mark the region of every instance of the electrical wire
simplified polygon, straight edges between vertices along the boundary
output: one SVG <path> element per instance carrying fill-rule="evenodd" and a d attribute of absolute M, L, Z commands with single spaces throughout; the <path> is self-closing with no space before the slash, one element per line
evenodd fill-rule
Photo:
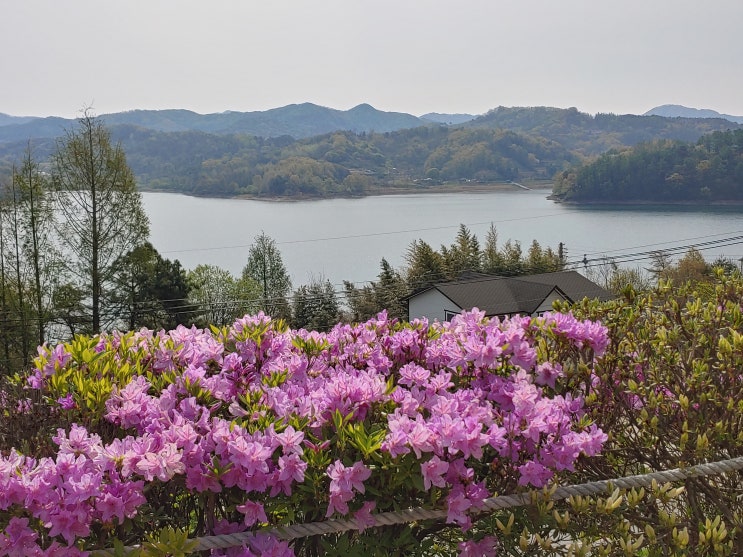
<path fill-rule="evenodd" d="M 260 297 L 254 298 L 240 298 L 207 302 L 188 301 L 182 298 L 137 301 L 129 307 L 134 311 L 164 311 L 171 313 L 191 314 L 206 313 L 229 307 L 252 306 L 290 302 L 291 297 Z M 696 243 L 674 246 L 659 250 L 652 250 L 620 254 L 611 257 L 587 258 L 585 254 L 583 259 L 568 261 L 564 266 L 566 270 L 574 270 L 581 267 L 590 268 L 612 263 L 620 264 L 654 259 L 661 255 L 677 255 L 692 249 L 700 251 L 717 248 L 743 244 L 743 235 L 739 235 Z M 354 295 L 348 288 L 332 290 L 309 296 L 305 295 L 303 299 L 310 302 L 322 300 L 331 294 L 341 301 L 350 301 Z M 383 287 L 378 282 L 379 277 L 376 282 L 371 280 L 350 284 L 355 288 L 357 284 L 370 284 L 356 289 L 359 296 L 365 290 L 399 293 L 395 287 Z M 2 320 L 5 325 L 29 325 L 45 319 L 37 316 L 29 316 L 25 318 L 17 317 Z M 423 274 L 415 285 L 406 284 L 405 289 L 412 292 L 431 282 Z M 623 251 L 667 243 L 652 244 L 623 248 L 613 251 Z M 82 313 L 74 316 L 75 319 L 92 319 L 92 314 Z M 466 280 L 470 283 L 491 280 L 492 276 Z M 689 239 L 715 238 L 721 234 L 713 234 Z M 112 314 L 102 313 L 103 318 Z M 458 228 L 454 227 L 436 227 L 439 228 Z M 166 305 L 174 302 L 178 305 Z M 399 272 L 393 271 L 399 277 Z"/>
<path fill-rule="evenodd" d="M 481 226 L 491 224 L 495 225 L 510 222 L 515 222 L 545 218 L 563 215 L 565 213 L 551 213 L 553 214 L 538 215 L 493 221 L 493 220 L 432 227 L 368 233 L 364 234 L 333 236 L 320 238 L 300 239 L 280 241 L 274 241 L 278 245 L 283 245 L 352 239 L 360 239 L 373 237 L 443 230 L 460 228 L 463 225 L 467 227 Z M 162 251 L 163 254 L 181 253 L 201 251 L 207 251 L 227 249 L 234 249 L 250 247 L 252 244 L 241 244 L 225 246 L 219 246 L 200 248 L 190 248 Z"/>

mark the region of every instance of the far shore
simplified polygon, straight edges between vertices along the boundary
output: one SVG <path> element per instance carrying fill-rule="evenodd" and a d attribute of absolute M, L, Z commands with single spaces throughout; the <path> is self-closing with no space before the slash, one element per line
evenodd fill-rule
<path fill-rule="evenodd" d="M 371 187 L 362 194 L 356 195 L 312 196 L 260 196 L 249 194 L 244 194 L 233 197 L 239 199 L 247 199 L 265 201 L 292 201 L 317 200 L 339 198 L 360 198 L 374 196 L 395 195 L 471 193 L 487 193 L 501 191 L 510 191 L 523 189 L 513 183 L 505 182 L 448 182 L 434 185 L 411 184 L 407 185 L 392 185 Z M 536 190 L 548 192 L 552 190 L 553 183 L 549 180 L 524 180 L 517 183 L 531 190 Z"/>
<path fill-rule="evenodd" d="M 521 180 L 517 183 L 509 182 L 447 182 L 439 184 L 423 184 L 419 183 L 403 184 L 396 184 L 370 187 L 361 194 L 317 196 L 304 195 L 286 196 L 264 196 L 252 194 L 242 194 L 234 196 L 202 195 L 191 192 L 187 192 L 150 188 L 140 188 L 141 192 L 158 193 L 175 193 L 193 197 L 235 199 L 245 199 L 263 201 L 291 202 L 343 198 L 359 198 L 375 196 L 396 195 L 471 193 L 487 193 L 501 191 L 517 191 L 525 189 L 541 191 L 548 193 L 552 191 L 553 182 L 549 180 Z"/>
<path fill-rule="evenodd" d="M 631 207 L 635 206 L 640 207 L 648 206 L 661 207 L 718 207 L 733 206 L 738 207 L 743 206 L 743 200 L 711 200 L 707 201 L 695 200 L 664 201 L 654 200 L 584 200 L 576 201 L 559 199 L 552 196 L 547 196 L 551 201 L 568 206 L 581 207 L 593 206 L 596 207 L 610 207 L 614 206 Z"/>
<path fill-rule="evenodd" d="M 413 183 L 371 187 L 362 194 L 354 195 L 344 195 L 314 196 L 307 195 L 287 196 L 263 196 L 251 194 L 243 194 L 234 196 L 200 195 L 190 192 L 143 188 L 139 191 L 155 193 L 174 193 L 194 197 L 250 200 L 272 202 L 293 202 L 338 199 L 348 199 L 383 196 L 429 194 L 469 194 L 490 193 L 502 191 L 518 191 L 523 189 L 519 185 L 531 190 L 543 192 L 546 198 L 556 203 L 578 207 L 610 207 L 614 206 L 629 207 L 645 207 L 650 206 L 665 207 L 706 207 L 743 206 L 743 200 L 683 201 L 633 200 L 562 200 L 552 195 L 553 182 L 549 180 L 520 180 L 517 184 L 512 182 L 447 182 L 439 184 L 430 184 Z"/>

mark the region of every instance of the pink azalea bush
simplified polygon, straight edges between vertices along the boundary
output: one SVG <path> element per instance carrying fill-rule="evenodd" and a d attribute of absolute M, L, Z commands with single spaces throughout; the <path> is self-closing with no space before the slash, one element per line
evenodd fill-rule
<path fill-rule="evenodd" d="M 29 390 L 41 396 L 66 426 L 53 434 L 53 455 L 23 455 L 11 449 L 0 453 L 0 555 L 72 555 L 111 545 L 113 539 L 135 544 L 152 525 L 180 527 L 197 536 L 337 517 L 355 517 L 363 527 L 374 526 L 374 512 L 419 506 L 446 508 L 448 522 L 467 530 L 486 497 L 527 487 L 543 487 L 561 472 L 574 470 L 579 458 L 598 455 L 607 436 L 585 417 L 583 396 L 594 388 L 593 361 L 608 345 L 606 328 L 595 322 L 577 320 L 569 314 L 549 314 L 542 318 L 487 319 L 476 309 L 445 323 L 415 322 L 403 325 L 384 315 L 357 325 L 339 324 L 327 334 L 289 329 L 261 314 L 238 319 L 230 328 L 208 330 L 180 327 L 172 331 L 113 333 L 40 350 L 35 367 L 24 379 Z M 295 555 L 288 544 L 263 535 L 243 548 L 213 551 L 213 555 Z M 461 555 L 494 554 L 498 540 L 490 538 L 462 542 Z"/>

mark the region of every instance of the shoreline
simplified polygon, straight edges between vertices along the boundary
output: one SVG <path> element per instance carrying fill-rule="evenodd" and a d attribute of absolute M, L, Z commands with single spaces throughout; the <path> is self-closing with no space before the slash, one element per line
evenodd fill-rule
<path fill-rule="evenodd" d="M 374 187 L 360 195 L 303 196 L 263 196 L 251 194 L 242 194 L 231 196 L 207 195 L 200 195 L 195 193 L 149 188 L 140 188 L 139 192 L 156 193 L 172 193 L 199 198 L 230 199 L 241 199 L 258 201 L 277 202 L 317 201 L 335 199 L 357 199 L 390 195 L 446 194 L 463 193 L 488 193 L 500 191 L 516 191 L 523 189 L 511 183 L 502 182 L 482 183 L 463 183 L 456 182 L 437 185 L 418 186 L 418 185 L 403 186 Z M 553 185 L 552 181 L 532 181 L 524 180 L 523 183 L 529 190 L 551 192 Z"/>
<path fill-rule="evenodd" d="M 584 207 L 588 206 L 601 207 L 621 206 L 624 207 L 645 207 L 649 206 L 664 207 L 718 207 L 733 206 L 738 207 L 743 206 L 743 200 L 734 200 L 694 201 L 669 201 L 647 200 L 616 200 L 600 201 L 596 200 L 588 201 L 567 201 L 558 199 L 552 196 L 548 196 L 549 200 L 555 203 L 575 207 Z"/>
<path fill-rule="evenodd" d="M 405 185 L 382 187 L 374 187 L 360 195 L 302 196 L 263 196 L 251 194 L 242 194 L 233 196 L 203 195 L 187 192 L 146 188 L 140 188 L 139 192 L 178 194 L 196 198 L 213 199 L 236 199 L 271 202 L 289 202 L 318 201 L 336 199 L 361 199 L 367 197 L 430 194 L 473 194 L 492 193 L 502 191 L 518 191 L 522 189 L 512 183 L 503 182 L 473 183 L 452 182 L 436 185 Z M 553 183 L 549 181 L 535 181 L 523 180 L 520 184 L 525 185 L 529 190 L 547 193 L 546 198 L 554 203 L 572 207 L 620 207 L 624 208 L 639 207 L 743 207 L 743 200 L 685 201 L 629 200 L 562 200 L 551 194 Z"/>

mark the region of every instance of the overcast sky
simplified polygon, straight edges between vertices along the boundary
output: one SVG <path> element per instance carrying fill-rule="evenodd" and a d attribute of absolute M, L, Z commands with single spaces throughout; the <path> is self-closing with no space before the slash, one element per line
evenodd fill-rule
<path fill-rule="evenodd" d="M 426 0 L 126 0 L 0 0 L 0 112 L 16 115 L 75 117 L 83 106 L 92 106 L 97 114 L 133 109 L 185 108 L 201 113 L 262 110 L 305 101 L 343 110 L 365 102 L 381 110 L 406 112 L 419 115 L 429 112 L 481 114 L 496 106 L 574 106 L 584 112 L 642 113 L 660 104 L 679 104 L 743 116 L 743 0 Z"/>

